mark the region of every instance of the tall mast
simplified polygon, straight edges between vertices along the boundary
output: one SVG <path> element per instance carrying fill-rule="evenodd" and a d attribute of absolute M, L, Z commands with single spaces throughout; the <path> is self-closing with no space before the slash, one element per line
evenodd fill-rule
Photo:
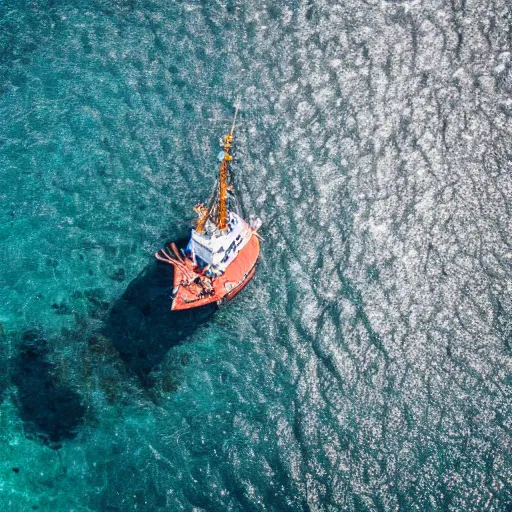
<path fill-rule="evenodd" d="M 229 164 L 232 159 L 231 151 L 234 135 L 235 124 L 240 106 L 239 98 L 238 96 L 235 106 L 235 112 L 231 130 L 227 135 L 225 135 L 223 140 L 224 156 L 220 166 L 219 175 L 219 195 L 218 216 L 216 224 L 218 229 L 221 231 L 226 231 L 228 224 L 228 212 L 227 208 L 228 188 L 228 178 Z"/>
<path fill-rule="evenodd" d="M 232 159 L 231 151 L 234 138 L 234 133 L 237 116 L 240 106 L 240 98 L 238 95 L 235 105 L 235 112 L 233 121 L 230 132 L 224 136 L 222 144 L 224 152 L 219 171 L 218 206 L 216 210 L 216 219 L 212 219 L 220 231 L 225 231 L 228 226 L 228 212 L 227 203 L 229 186 L 228 181 L 229 164 Z M 195 228 L 198 233 L 202 233 L 204 229 L 207 220 L 214 214 L 216 205 L 212 205 L 210 209 L 206 208 L 203 204 L 199 204 L 194 209 L 198 215 L 197 223 Z"/>

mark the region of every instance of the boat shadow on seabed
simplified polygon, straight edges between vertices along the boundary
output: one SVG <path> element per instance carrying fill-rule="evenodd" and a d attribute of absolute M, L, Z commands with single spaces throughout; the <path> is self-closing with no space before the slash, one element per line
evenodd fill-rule
<path fill-rule="evenodd" d="M 153 386 L 154 381 L 150 372 L 161 363 L 170 349 L 192 334 L 197 328 L 212 317 L 217 308 L 216 303 L 184 311 L 171 311 L 171 297 L 174 270 L 172 266 L 155 260 L 147 266 L 128 286 L 124 293 L 113 305 L 101 330 L 101 334 L 111 341 L 127 367 L 139 377 L 143 386 L 149 388 Z"/>

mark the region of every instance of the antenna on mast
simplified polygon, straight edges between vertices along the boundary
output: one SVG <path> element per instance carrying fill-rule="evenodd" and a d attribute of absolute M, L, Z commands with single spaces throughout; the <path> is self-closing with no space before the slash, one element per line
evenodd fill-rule
<path fill-rule="evenodd" d="M 240 95 L 237 95 L 237 97 L 234 106 L 235 108 L 235 112 L 233 121 L 230 133 L 230 135 L 233 135 L 236 121 L 238 112 L 241 108 Z"/>

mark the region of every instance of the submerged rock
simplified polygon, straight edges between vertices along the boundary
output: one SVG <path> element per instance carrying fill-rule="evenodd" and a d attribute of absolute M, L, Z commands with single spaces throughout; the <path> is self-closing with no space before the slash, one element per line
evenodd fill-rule
<path fill-rule="evenodd" d="M 110 277 L 110 279 L 115 281 L 122 282 L 126 279 L 126 273 L 124 268 L 118 268 Z"/>
<path fill-rule="evenodd" d="M 68 304 L 64 303 L 53 303 L 51 307 L 54 309 L 56 314 L 61 315 L 70 315 L 73 313 L 71 309 Z"/>
<path fill-rule="evenodd" d="M 51 447 L 57 449 L 63 440 L 75 438 L 78 427 L 82 424 L 85 412 L 80 396 L 74 391 L 63 384 L 57 377 L 57 367 L 49 359 L 48 341 L 37 331 L 32 330 L 24 333 L 14 371 L 13 380 L 18 389 L 18 395 L 20 415 L 25 425 L 25 429 L 28 434 L 33 434 L 40 438 Z"/>

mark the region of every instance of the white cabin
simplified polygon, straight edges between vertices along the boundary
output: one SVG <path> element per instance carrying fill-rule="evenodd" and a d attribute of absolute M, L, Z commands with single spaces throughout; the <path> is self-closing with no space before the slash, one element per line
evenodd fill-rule
<path fill-rule="evenodd" d="M 251 237 L 252 231 L 244 220 L 233 212 L 229 212 L 228 221 L 228 227 L 227 231 L 221 232 L 214 223 L 209 220 L 206 223 L 203 233 L 199 233 L 195 230 L 192 230 L 191 237 L 187 247 L 187 252 L 197 265 L 203 268 L 209 265 L 209 272 L 214 276 L 221 275 L 236 257 L 238 253 Z"/>

